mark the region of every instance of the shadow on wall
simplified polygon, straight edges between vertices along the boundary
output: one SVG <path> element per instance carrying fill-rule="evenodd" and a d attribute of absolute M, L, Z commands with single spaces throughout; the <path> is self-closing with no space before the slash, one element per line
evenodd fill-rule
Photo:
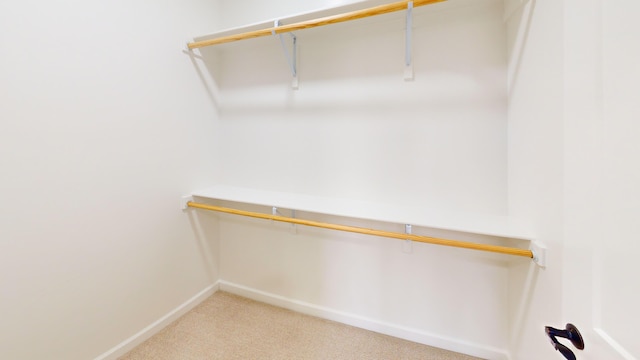
<path fill-rule="evenodd" d="M 518 34 L 518 36 L 508 37 L 508 53 L 517 58 L 508 62 L 511 64 L 516 64 L 514 68 L 509 70 L 509 98 L 511 98 L 513 89 L 517 88 L 518 79 L 524 52 L 527 47 L 527 41 L 529 37 L 530 29 L 534 13 L 535 13 L 536 0 L 529 0 L 530 4 L 527 11 L 526 1 L 509 17 L 513 18 L 506 21 L 516 24 L 525 24 L 522 35 Z M 514 50 L 516 44 L 519 44 L 519 48 Z M 524 21 L 525 15 L 526 17 L 526 21 Z"/>
<path fill-rule="evenodd" d="M 509 349 L 519 349 L 525 340 L 524 335 L 526 324 L 530 324 L 532 320 L 529 316 L 536 284 L 537 284 L 541 268 L 533 262 L 525 263 L 514 263 L 510 269 L 509 289 L 510 295 L 518 298 L 511 298 L 509 302 L 510 306 L 510 318 L 511 320 L 509 336 L 510 340 Z"/>
<path fill-rule="evenodd" d="M 184 54 L 188 55 L 193 67 L 201 81 L 203 87 L 216 110 L 220 109 L 219 88 L 215 81 L 215 77 L 207 75 L 200 64 L 204 61 L 206 63 L 205 59 L 208 58 L 215 57 L 218 52 L 210 47 L 208 48 L 200 49 L 199 53 L 188 50 L 183 50 Z M 206 73 L 210 73 L 210 71 Z"/>
<path fill-rule="evenodd" d="M 202 256 L 202 261 L 205 265 L 208 271 L 209 279 L 212 284 L 219 280 L 220 267 L 219 262 L 220 249 L 219 222 L 218 217 L 211 213 L 207 212 L 186 211 L 188 218 L 196 240 L 200 255 Z"/>

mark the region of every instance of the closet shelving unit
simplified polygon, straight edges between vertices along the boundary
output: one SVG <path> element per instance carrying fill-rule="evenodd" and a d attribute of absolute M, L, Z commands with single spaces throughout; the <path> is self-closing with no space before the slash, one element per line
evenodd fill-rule
<path fill-rule="evenodd" d="M 298 224 L 400 239 L 485 251 L 530 258 L 539 266 L 546 267 L 546 247 L 537 242 L 525 226 L 508 216 L 474 214 L 446 213 L 418 206 L 397 208 L 392 206 L 346 199 L 331 198 L 219 185 L 196 191 L 182 198 L 182 209 L 194 208 Z M 197 38 L 186 45 L 190 51 L 195 49 L 258 37 L 274 35 L 378 15 L 405 10 L 410 12 L 413 7 L 442 3 L 447 0 L 426 0 L 404 1 L 388 4 L 384 0 L 366 1 L 366 4 L 380 4 L 363 10 L 360 3 L 307 13 L 222 31 Z M 281 216 L 276 212 L 278 208 L 388 223 L 405 224 L 407 230 L 404 234 L 352 227 L 347 225 L 328 224 Z M 412 226 L 491 236 L 516 240 L 529 245 L 528 249 L 512 248 L 445 239 L 410 234 Z M 211 200 L 232 202 L 272 207 L 272 214 L 256 213 L 208 204 Z M 410 32 L 410 22 L 408 17 L 407 31 Z M 409 49 L 407 58 L 409 62 Z"/>
<path fill-rule="evenodd" d="M 397 207 L 384 204 L 340 198 L 332 198 L 293 193 L 262 190 L 220 185 L 195 191 L 190 195 L 183 197 L 181 205 L 183 210 L 194 208 L 304 225 L 392 238 L 491 252 L 530 258 L 538 265 L 544 267 L 546 263 L 546 253 L 545 248 L 533 240 L 533 237 L 522 224 L 507 216 L 489 215 L 482 215 L 470 213 L 453 213 L 434 210 L 419 206 L 409 206 Z M 428 228 L 514 239 L 530 245 L 528 249 L 503 247 L 446 239 L 435 238 L 407 233 L 391 233 L 384 231 L 351 227 L 347 225 L 320 223 L 278 215 L 276 209 L 285 209 L 357 219 L 389 223 L 411 225 L 406 228 L 417 227 Z M 272 207 L 272 213 L 256 213 L 208 204 L 210 200 L 231 202 Z"/>
<path fill-rule="evenodd" d="M 198 48 L 210 46 L 236 41 L 259 37 L 268 36 L 323 26 L 375 16 L 399 11 L 410 10 L 417 7 L 441 3 L 448 0 L 418 0 L 408 1 L 406 0 L 397 2 L 375 6 L 363 9 L 347 11 L 348 7 L 343 7 L 338 14 L 330 15 L 322 15 L 324 11 L 321 11 L 274 20 L 273 22 L 256 24 L 212 34 L 206 37 L 209 39 L 202 39 L 186 44 L 190 50 Z M 284 25 L 273 25 L 280 21 L 286 22 Z M 314 17 L 309 20 L 300 20 L 307 17 Z M 334 12 L 338 9 L 324 10 Z M 265 25 L 272 25 L 269 27 L 265 27 Z"/>
<path fill-rule="evenodd" d="M 413 8 L 443 3 L 448 0 L 405 0 L 392 3 L 382 1 L 375 0 L 366 2 L 370 7 L 362 9 L 362 4 L 354 4 L 292 16 L 226 30 L 196 38 L 195 41 L 187 43 L 188 52 L 196 49 L 238 41 L 261 37 L 278 35 L 293 76 L 293 88 L 298 89 L 297 70 L 297 38 L 292 32 L 302 30 L 391 13 L 406 12 L 405 80 L 413 80 L 412 51 L 411 47 Z M 290 33 L 292 42 L 291 51 L 287 48 L 283 34 Z"/>

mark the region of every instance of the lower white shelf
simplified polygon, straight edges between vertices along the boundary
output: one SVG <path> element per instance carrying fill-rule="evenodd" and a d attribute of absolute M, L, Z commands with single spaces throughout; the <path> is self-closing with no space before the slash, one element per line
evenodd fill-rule
<path fill-rule="evenodd" d="M 229 201 L 295 210 L 368 220 L 404 224 L 410 224 L 416 226 L 477 234 L 531 241 L 533 237 L 523 224 L 507 216 L 438 211 L 415 206 L 398 208 L 391 205 L 340 198 L 331 198 L 300 194 L 270 191 L 221 185 L 211 187 L 195 191 L 191 195 L 195 197 Z"/>
<path fill-rule="evenodd" d="M 546 249 L 543 244 L 534 241 L 531 233 L 527 231 L 523 224 L 507 216 L 446 212 L 414 206 L 395 207 L 391 205 L 360 201 L 351 199 L 322 197 L 303 194 L 270 191 L 221 185 L 217 185 L 204 189 L 195 191 L 189 196 L 184 196 L 182 202 L 183 208 L 187 208 L 187 202 L 197 198 L 228 201 L 265 206 L 352 218 L 399 224 L 409 224 L 414 226 L 521 240 L 529 242 L 529 249 L 532 250 L 534 262 L 540 266 L 546 266 Z"/>

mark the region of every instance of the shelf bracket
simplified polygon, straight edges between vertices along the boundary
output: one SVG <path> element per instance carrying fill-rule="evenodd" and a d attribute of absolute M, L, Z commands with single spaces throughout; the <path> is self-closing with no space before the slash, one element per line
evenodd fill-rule
<path fill-rule="evenodd" d="M 413 12 L 413 1 L 409 1 L 407 5 L 406 26 L 405 52 L 405 58 L 404 81 L 414 81 L 414 72 L 412 58 L 412 34 Z"/>
<path fill-rule="evenodd" d="M 275 216 L 284 217 L 284 215 L 280 213 L 278 207 L 274 206 L 272 208 L 272 215 Z M 293 223 L 291 223 L 291 232 L 295 234 L 297 234 L 297 224 Z M 291 219 L 295 219 L 296 217 L 296 210 L 292 208 L 291 213 Z M 273 220 L 271 220 L 271 223 L 273 223 Z"/>
<path fill-rule="evenodd" d="M 278 35 L 280 40 L 285 57 L 291 70 L 293 79 L 292 82 L 292 88 L 297 91 L 298 87 L 297 61 L 297 53 L 298 55 L 297 46 L 297 39 L 296 35 L 292 32 L 287 33 L 291 36 L 292 42 L 292 51 L 290 54 L 285 42 L 283 34 L 277 34 L 275 29 L 281 25 L 280 20 L 274 20 L 274 27 L 272 30 L 272 35 Z"/>
<path fill-rule="evenodd" d="M 403 241 L 403 252 L 409 254 L 413 253 L 413 241 L 409 239 L 407 239 Z M 409 235 L 413 235 L 412 229 L 412 225 L 408 224 L 405 224 L 405 233 Z"/>
<path fill-rule="evenodd" d="M 297 224 L 293 223 L 291 225 L 291 231 L 293 234 L 297 234 Z M 291 210 L 291 218 L 295 219 L 296 217 L 296 210 Z"/>

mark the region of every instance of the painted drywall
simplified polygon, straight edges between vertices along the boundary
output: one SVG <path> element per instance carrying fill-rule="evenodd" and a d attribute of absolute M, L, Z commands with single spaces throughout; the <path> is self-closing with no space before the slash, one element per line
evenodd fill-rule
<path fill-rule="evenodd" d="M 203 50 L 204 63 L 218 92 L 219 128 L 220 182 L 227 185 L 387 203 L 391 206 L 416 205 L 454 212 L 505 215 L 507 210 L 507 63 L 506 35 L 501 1 L 451 1 L 455 8 L 432 6 L 416 9 L 414 21 L 415 81 L 404 82 L 404 13 L 298 32 L 300 89 L 291 89 L 291 76 L 278 39 L 270 37 L 223 45 L 215 50 Z M 402 242 L 302 228 L 295 232 L 287 225 L 220 216 L 221 258 L 220 279 L 240 287 L 411 330 L 420 340 L 489 358 L 503 358 L 508 345 L 508 274 L 512 263 L 502 257 L 416 244 L 411 253 L 403 252 Z M 266 18 L 325 7 L 319 2 L 296 2 L 296 7 L 271 3 Z M 252 12 L 226 7 L 225 21 L 230 27 L 261 20 Z M 402 226 L 298 213 L 297 216 L 403 231 Z M 490 242 L 498 240 L 473 235 L 445 233 L 447 237 Z M 432 229 L 413 229 L 424 234 L 442 234 Z M 252 2 L 243 4 L 243 8 L 252 9 Z M 263 212 L 270 209 L 248 207 Z"/>
<path fill-rule="evenodd" d="M 561 2 L 528 1 L 508 18 L 509 51 L 509 215 L 530 219 L 537 240 L 548 246 L 548 264 L 544 270 L 527 263 L 514 266 L 510 274 L 510 348 L 513 359 L 531 359 L 550 358 L 557 355 L 544 334 L 544 326 L 553 325 L 562 320 L 562 280 L 564 159 L 562 155 L 564 150 L 564 36 L 564 10 Z"/>
<path fill-rule="evenodd" d="M 210 183 L 216 175 L 213 138 L 217 113 L 190 58 L 180 51 L 188 38 L 208 31 L 216 5 L 208 1 L 32 1 L 3 1 L 0 5 L 0 311 L 0 359 L 91 359 L 105 353 L 207 288 L 218 279 L 217 244 L 215 234 L 210 234 L 215 218 L 185 216 L 180 209 L 180 196 Z"/>
<path fill-rule="evenodd" d="M 414 31 L 415 82 L 404 82 L 404 15 L 397 14 L 298 32 L 300 90 L 291 90 L 291 74 L 277 38 L 268 37 L 220 46 L 220 53 L 207 59 L 218 88 L 222 138 L 220 143 L 222 184 L 382 202 L 398 205 L 419 204 L 435 209 L 506 215 L 506 52 L 501 2 L 485 1 L 447 12 L 436 5 L 416 9 Z M 228 17 L 242 17 L 242 13 L 228 13 Z"/>

